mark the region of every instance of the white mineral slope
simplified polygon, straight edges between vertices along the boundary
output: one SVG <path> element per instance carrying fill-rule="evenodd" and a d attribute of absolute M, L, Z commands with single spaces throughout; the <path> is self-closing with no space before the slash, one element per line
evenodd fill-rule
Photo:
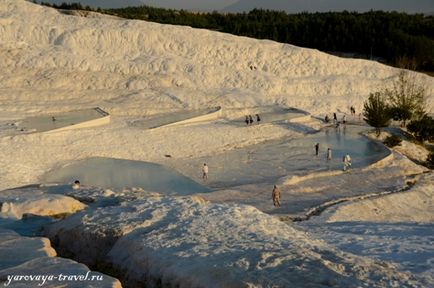
<path fill-rule="evenodd" d="M 366 222 L 415 223 L 434 223 L 434 175 L 432 172 L 422 177 L 409 191 L 389 195 L 379 198 L 363 200 L 338 206 L 338 207 L 326 212 L 322 218 L 329 222 L 342 222 L 355 221 Z"/>
<path fill-rule="evenodd" d="M 48 194 L 44 193 L 36 187 L 29 187 L 25 188 L 2 191 L 0 193 L 0 218 L 21 219 L 24 214 L 29 214 L 41 216 L 54 216 L 62 214 L 71 214 L 87 207 L 84 204 L 70 197 L 62 195 Z"/>
<path fill-rule="evenodd" d="M 396 77 L 398 70 L 372 61 L 343 59 L 317 51 L 269 41 L 259 40 L 192 28 L 136 21 L 78 17 L 62 14 L 53 9 L 32 4 L 23 0 L 0 0 L 0 19 L 0 67 L 2 71 L 0 78 L 0 95 L 3 111 L 16 111 L 35 112 L 61 110 L 98 104 L 113 113 L 142 114 L 145 108 L 148 114 L 164 108 L 174 109 L 221 105 L 225 107 L 243 107 L 277 103 L 301 108 L 315 113 L 340 110 L 346 111 L 351 104 L 359 108 L 369 93 Z M 430 108 L 433 102 L 434 79 L 421 74 L 416 74 L 417 78 L 427 86 Z"/>
<path fill-rule="evenodd" d="M 250 206 L 210 204 L 195 198 L 187 198 L 149 197 L 151 198 L 125 202 L 117 206 L 82 211 L 55 224 L 49 230 L 50 238 L 54 237 L 60 246 L 84 261 L 110 261 L 115 269 L 123 270 L 124 282 L 134 286 L 138 283 L 145 284 L 149 287 L 169 286 L 184 287 L 307 287 L 335 286 L 340 287 L 401 287 L 418 285 L 407 272 L 400 271 L 391 262 L 377 261 L 347 253 L 342 253 L 319 240 L 310 238 L 308 234 L 265 214 Z"/>
<path fill-rule="evenodd" d="M 307 227 L 311 237 L 318 237 L 343 251 L 360 255 L 383 261 L 392 261 L 397 264 L 399 268 L 410 272 L 418 281 L 422 287 L 434 287 L 434 255 L 433 246 L 434 236 L 433 232 L 434 226 L 434 176 L 432 172 L 425 175 L 408 191 L 374 199 L 368 199 L 336 206 L 325 211 L 318 217 L 313 217 L 310 221 L 302 222 L 301 226 Z"/>

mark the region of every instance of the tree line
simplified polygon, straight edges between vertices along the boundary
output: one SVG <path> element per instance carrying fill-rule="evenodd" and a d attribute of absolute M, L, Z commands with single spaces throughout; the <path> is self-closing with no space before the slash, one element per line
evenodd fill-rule
<path fill-rule="evenodd" d="M 121 8 L 117 9 L 93 9 L 88 6 L 84 7 L 78 3 L 55 5 L 41 2 L 41 4 L 62 9 L 75 9 L 94 10 L 129 19 L 138 19 L 166 24 L 185 25 L 260 39 L 267 39 L 342 55 L 347 52 L 353 57 L 379 60 L 391 65 L 415 70 L 434 71 L 434 17 L 420 14 L 410 14 L 394 12 L 372 11 L 364 13 L 350 12 L 306 13 L 290 14 L 284 12 L 256 9 L 246 13 L 232 13 L 224 14 L 216 12 L 204 13 L 198 13 L 180 10 L 157 8 L 146 6 Z"/>
<path fill-rule="evenodd" d="M 418 82 L 415 77 L 403 69 L 399 74 L 397 80 L 392 83 L 392 85 L 370 94 L 369 98 L 364 102 L 363 117 L 365 122 L 376 129 L 377 136 L 381 134 L 381 129 L 390 125 L 392 120 L 401 122 L 400 127 L 407 130 L 413 136 L 415 140 L 424 145 L 426 141 L 434 143 L 434 119 L 426 113 L 426 87 Z M 392 146 L 400 145 L 401 141 L 400 136 L 393 135 L 386 138 L 384 142 L 387 146 L 394 147 Z M 432 150 L 425 163 L 427 167 L 434 169 L 434 150 Z M 410 121 L 408 125 L 405 124 Z"/>

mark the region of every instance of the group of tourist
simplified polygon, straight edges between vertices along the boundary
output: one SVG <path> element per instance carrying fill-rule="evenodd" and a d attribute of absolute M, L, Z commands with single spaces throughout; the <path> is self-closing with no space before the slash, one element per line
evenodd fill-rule
<path fill-rule="evenodd" d="M 246 125 L 252 125 L 254 121 L 252 115 L 246 115 L 245 117 L 245 121 Z M 257 123 L 259 124 L 261 120 L 260 116 L 258 115 L 260 114 L 255 114 Z"/>
<path fill-rule="evenodd" d="M 281 192 L 279 188 L 275 185 L 272 191 L 272 196 L 273 204 L 276 208 L 281 206 L 280 197 L 281 199 Z M 351 158 L 349 154 L 345 154 L 343 157 L 343 171 L 345 171 L 351 166 L 352 162 Z M 329 162 L 332 158 L 332 151 L 330 147 L 327 149 L 326 158 Z M 319 154 L 319 148 L 320 144 L 316 142 L 315 147 L 315 154 L 318 158 Z"/>
<path fill-rule="evenodd" d="M 349 166 L 351 166 L 351 159 L 350 155 L 347 154 L 343 156 L 344 168 L 343 170 L 346 171 Z M 326 157 L 327 161 L 333 160 L 332 159 L 332 151 L 330 147 L 327 150 Z M 315 147 L 315 156 L 318 157 L 319 155 L 319 148 L 320 144 L 318 143 L 316 143 L 314 147 Z"/>
<path fill-rule="evenodd" d="M 272 195 L 273 205 L 276 207 L 280 207 L 281 205 L 280 199 L 281 195 L 280 189 L 275 184 L 272 191 Z M 349 154 L 345 154 L 343 157 L 343 171 L 346 171 L 351 165 L 351 158 Z M 204 163 L 202 169 L 202 177 L 204 181 L 207 181 L 208 179 L 209 168 L 206 163 Z M 326 157 L 327 161 L 331 161 L 332 159 L 332 151 L 330 147 L 327 150 Z M 315 147 L 315 154 L 317 158 L 319 156 L 319 152 L 320 144 L 316 142 Z"/>
<path fill-rule="evenodd" d="M 338 130 L 340 127 L 341 122 L 337 120 L 337 114 L 335 113 L 333 113 L 333 123 Z M 330 118 L 327 113 L 324 119 L 325 124 L 326 123 L 330 123 Z M 342 124 L 346 124 L 347 122 L 346 114 L 345 113 L 342 117 Z M 351 107 L 351 111 L 355 111 L 353 107 Z"/>

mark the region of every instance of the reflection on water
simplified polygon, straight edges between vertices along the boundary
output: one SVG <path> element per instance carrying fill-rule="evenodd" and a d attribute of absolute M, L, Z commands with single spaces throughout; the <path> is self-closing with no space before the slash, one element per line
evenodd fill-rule
<path fill-rule="evenodd" d="M 318 171 L 343 169 L 342 157 L 348 153 L 352 159 L 352 168 L 367 166 L 387 156 L 391 152 L 380 143 L 374 142 L 359 134 L 368 128 L 347 125 L 347 127 L 341 125 L 340 132 L 334 128 L 327 128 L 315 134 L 311 134 L 297 139 L 282 139 L 230 151 L 206 157 L 173 161 L 168 159 L 168 164 L 194 179 L 198 179 L 196 175 L 200 163 L 207 163 L 210 168 L 210 176 L 209 183 L 212 187 L 220 188 L 250 183 L 256 183 L 266 181 L 273 181 L 283 176 L 304 174 Z M 332 150 L 332 161 L 326 161 L 326 153 L 329 146 Z M 319 156 L 315 156 L 315 143 L 320 143 Z"/>
<path fill-rule="evenodd" d="M 158 164 L 148 162 L 96 157 L 87 159 L 48 173 L 44 178 L 45 183 L 71 183 L 78 178 L 82 184 L 87 185 L 120 190 L 126 187 L 139 187 L 149 191 L 161 192 L 167 195 L 186 195 L 201 192 L 207 192 L 210 190 L 205 187 L 174 170 Z"/>
<path fill-rule="evenodd" d="M 266 181 L 274 181 L 282 176 L 301 175 L 314 172 L 330 170 L 341 170 L 343 166 L 342 157 L 348 153 L 352 159 L 352 168 L 365 167 L 389 155 L 389 150 L 380 143 L 374 142 L 360 134 L 368 128 L 353 126 L 346 126 L 338 130 L 331 128 L 296 139 L 282 139 L 199 158 L 173 159 L 167 159 L 166 165 L 176 169 L 169 169 L 158 164 L 136 161 L 105 158 L 90 158 L 50 173 L 45 178 L 45 182 L 70 183 L 78 178 L 83 184 L 106 188 L 121 189 L 125 187 L 140 187 L 146 190 L 160 192 L 170 195 L 185 195 L 209 191 L 206 187 L 200 184 L 201 170 L 203 163 L 207 163 L 210 168 L 209 179 L 206 184 L 216 188 L 221 188 L 250 183 L 256 183 Z M 332 148 L 332 161 L 325 160 L 328 147 Z M 319 156 L 315 156 L 315 143 L 320 143 Z M 180 171 L 191 178 L 186 177 L 176 171 Z"/>

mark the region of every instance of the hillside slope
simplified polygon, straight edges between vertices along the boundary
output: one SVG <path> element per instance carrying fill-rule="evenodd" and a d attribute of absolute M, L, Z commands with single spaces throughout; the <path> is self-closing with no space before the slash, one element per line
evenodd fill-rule
<path fill-rule="evenodd" d="M 0 54 L 2 74 L 0 78 L 0 96 L 3 105 L 0 109 L 16 111 L 21 103 L 32 106 L 31 111 L 41 111 L 46 107 L 40 107 L 39 101 L 51 101 L 50 109 L 58 110 L 99 105 L 113 112 L 126 114 L 143 113 L 143 109 L 137 109 L 137 105 L 145 105 L 148 113 L 162 109 L 196 108 L 202 106 L 221 105 L 227 107 L 239 107 L 275 104 L 294 106 L 314 112 L 326 112 L 338 109 L 345 110 L 351 105 L 360 106 L 368 94 L 396 76 L 398 70 L 375 62 L 339 58 L 317 51 L 269 41 L 257 40 L 204 30 L 139 21 L 87 18 L 64 15 L 53 9 L 36 5 L 25 1 L 0 0 Z M 418 75 L 419 79 L 427 84 L 429 94 L 433 95 L 434 79 L 427 76 Z"/>

